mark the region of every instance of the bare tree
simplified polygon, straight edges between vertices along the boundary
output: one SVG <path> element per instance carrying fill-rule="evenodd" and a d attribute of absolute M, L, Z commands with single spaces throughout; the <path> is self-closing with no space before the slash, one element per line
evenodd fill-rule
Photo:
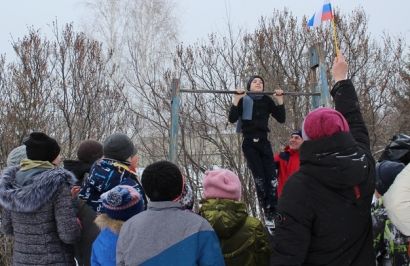
<path fill-rule="evenodd" d="M 54 69 L 52 83 L 54 84 L 53 96 L 59 127 L 54 128 L 66 148 L 66 155 L 72 157 L 80 141 L 90 138 L 100 139 L 116 130 L 121 130 L 128 124 L 122 83 L 115 82 L 112 78 L 118 69 L 111 63 L 112 53 L 104 54 L 101 43 L 87 38 L 85 34 L 73 32 L 72 25 L 66 25 L 61 34 L 55 23 L 54 28 L 56 41 L 52 45 L 51 52 L 52 56 L 51 63 Z"/>

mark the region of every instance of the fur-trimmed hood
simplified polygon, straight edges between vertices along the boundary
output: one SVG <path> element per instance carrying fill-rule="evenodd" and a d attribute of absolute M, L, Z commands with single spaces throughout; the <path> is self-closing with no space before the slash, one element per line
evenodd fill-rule
<path fill-rule="evenodd" d="M 32 176 L 33 182 L 23 186 L 19 186 L 16 182 L 16 175 L 20 168 L 21 167 L 11 167 L 6 169 L 1 173 L 0 180 L 0 205 L 9 211 L 24 212 L 34 212 L 40 208 L 52 198 L 61 185 L 66 184 L 71 185 L 75 184 L 76 179 L 72 173 L 62 168 L 57 168 L 44 171 Z"/>
<path fill-rule="evenodd" d="M 103 213 L 97 216 L 94 222 L 102 231 L 104 228 L 108 228 L 113 232 L 117 234 L 119 234 L 121 228 L 124 222 L 124 221 L 119 220 L 115 220 L 109 217 L 107 214 Z"/>

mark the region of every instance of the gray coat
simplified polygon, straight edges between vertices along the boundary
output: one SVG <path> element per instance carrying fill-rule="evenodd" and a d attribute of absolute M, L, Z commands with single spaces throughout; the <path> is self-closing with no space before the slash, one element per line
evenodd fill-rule
<path fill-rule="evenodd" d="M 80 234 L 80 229 L 77 223 L 71 198 L 70 185 L 75 183 L 75 178 L 66 170 L 59 168 L 49 170 L 43 169 L 33 169 L 25 172 L 19 171 L 19 167 L 12 167 L 4 170 L 0 178 L 0 204 L 3 208 L 2 230 L 7 234 L 14 235 L 13 265 L 75 265 L 72 244 L 76 242 Z"/>

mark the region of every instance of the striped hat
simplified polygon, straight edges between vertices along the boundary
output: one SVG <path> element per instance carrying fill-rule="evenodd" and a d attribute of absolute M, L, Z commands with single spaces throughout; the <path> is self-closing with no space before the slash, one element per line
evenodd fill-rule
<path fill-rule="evenodd" d="M 143 211 L 144 207 L 143 201 L 141 195 L 133 187 L 126 185 L 119 185 L 106 192 L 101 195 L 102 204 L 102 208 L 101 212 L 107 214 L 111 218 L 115 220 L 120 220 L 125 221 L 142 211 Z"/>

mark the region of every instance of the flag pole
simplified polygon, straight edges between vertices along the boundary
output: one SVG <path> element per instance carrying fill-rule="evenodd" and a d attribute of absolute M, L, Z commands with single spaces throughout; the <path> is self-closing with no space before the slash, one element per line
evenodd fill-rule
<path fill-rule="evenodd" d="M 333 33 L 334 45 L 336 53 L 336 57 L 337 56 L 339 55 L 339 51 L 337 35 L 336 30 L 335 17 L 335 15 L 332 9 L 332 18 L 331 22 L 332 22 Z"/>

